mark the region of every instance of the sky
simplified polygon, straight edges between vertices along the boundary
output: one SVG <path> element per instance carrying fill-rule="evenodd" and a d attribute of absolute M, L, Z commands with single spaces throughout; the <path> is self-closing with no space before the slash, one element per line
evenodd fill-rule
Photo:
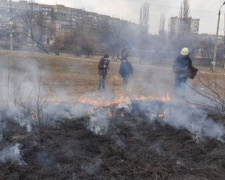
<path fill-rule="evenodd" d="M 166 31 L 168 28 L 168 22 L 170 17 L 179 15 L 180 6 L 183 0 L 34 0 L 36 3 L 49 4 L 53 5 L 58 4 L 64 5 L 68 7 L 72 7 L 87 10 L 85 11 L 97 12 L 97 13 L 111 16 L 137 23 L 139 23 L 139 13 L 141 6 L 144 2 L 148 2 L 150 5 L 150 10 L 149 31 L 153 34 L 157 34 L 159 29 L 160 16 L 164 12 L 166 19 Z M 190 8 L 190 14 L 192 18 L 196 19 L 200 19 L 199 33 L 203 33 L 214 34 L 216 33 L 217 22 L 219 9 L 223 4 L 224 0 L 189 0 Z M 225 4 L 221 9 L 221 13 L 219 34 L 223 35 L 225 27 L 224 24 Z M 13 0 L 18 1 L 20 0 Z"/>

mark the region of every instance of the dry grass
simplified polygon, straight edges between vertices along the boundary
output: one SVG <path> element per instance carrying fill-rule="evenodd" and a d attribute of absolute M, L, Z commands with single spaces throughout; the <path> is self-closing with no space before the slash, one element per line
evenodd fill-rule
<path fill-rule="evenodd" d="M 78 58 L 73 56 L 65 55 L 57 56 L 54 54 L 47 55 L 43 54 L 33 54 L 29 53 L 17 52 L 1 51 L 0 59 L 1 61 L 10 62 L 13 64 L 18 64 L 22 62 L 32 61 L 37 63 L 41 70 L 46 72 L 48 72 L 44 74 L 44 84 L 53 89 L 63 89 L 68 95 L 73 96 L 79 96 L 84 94 L 88 92 L 92 92 L 96 91 L 98 83 L 98 78 L 97 65 L 100 58 L 99 56 L 95 56 L 88 59 L 84 58 Z M 174 77 L 171 67 L 157 67 L 144 65 L 140 65 L 133 63 L 134 69 L 134 75 L 130 79 L 127 87 L 123 87 L 122 82 L 121 84 L 122 79 L 118 76 L 118 73 L 120 62 L 110 62 L 110 68 L 108 74 L 106 78 L 106 88 L 111 91 L 118 94 L 127 91 L 133 95 L 164 95 L 168 92 L 170 93 L 173 91 Z M 187 81 L 195 86 L 203 86 L 199 80 L 200 79 L 205 81 L 212 80 L 216 80 L 221 86 L 225 86 L 224 75 L 213 73 L 207 73 L 210 71 L 205 67 L 197 67 L 200 71 L 197 77 L 193 81 L 189 80 Z M 218 68 L 216 73 L 223 73 L 225 70 Z"/>

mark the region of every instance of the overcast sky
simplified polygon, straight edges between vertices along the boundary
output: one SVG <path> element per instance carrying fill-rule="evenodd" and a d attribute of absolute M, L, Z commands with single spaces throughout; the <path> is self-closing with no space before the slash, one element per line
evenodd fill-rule
<path fill-rule="evenodd" d="M 104 14 L 138 23 L 139 19 L 139 11 L 141 6 L 144 2 L 148 2 L 150 5 L 150 18 L 149 25 L 150 33 L 154 34 L 158 33 L 160 17 L 161 13 L 164 13 L 166 17 L 166 22 L 167 24 L 169 17 L 174 16 L 179 16 L 179 9 L 181 4 L 184 0 L 33 0 L 37 3 L 48 4 L 56 5 L 54 4 L 61 4 L 66 6 L 78 8 L 83 9 L 87 11 L 96 12 L 100 14 Z M 219 8 L 220 8 L 224 1 L 225 0 L 189 0 L 190 6 L 190 14 L 193 18 L 200 19 L 200 24 L 199 33 L 215 34 L 216 30 L 217 21 Z M 219 33 L 224 35 L 224 22 L 225 4 L 221 11 L 220 29 Z M 168 27 L 166 23 L 166 25 L 166 30 Z M 19 1 L 15 0 L 13 1 Z"/>

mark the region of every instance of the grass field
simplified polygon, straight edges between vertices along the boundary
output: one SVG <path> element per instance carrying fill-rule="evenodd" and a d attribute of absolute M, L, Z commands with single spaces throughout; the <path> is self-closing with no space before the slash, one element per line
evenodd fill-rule
<path fill-rule="evenodd" d="M 27 65 L 32 62 L 38 66 L 38 72 L 41 77 L 42 84 L 49 88 L 54 92 L 55 91 L 63 92 L 67 97 L 78 97 L 87 93 L 93 93 L 96 91 L 98 84 L 98 78 L 97 65 L 100 58 L 99 56 L 94 56 L 90 58 L 78 58 L 74 56 L 64 55 L 58 56 L 54 54 L 49 55 L 7 51 L 0 51 L 0 57 L 1 63 L 11 67 L 16 66 L 23 66 L 24 69 L 31 67 Z M 118 75 L 118 73 L 120 62 L 110 62 L 110 68 L 106 80 L 106 89 L 115 95 L 122 94 L 140 96 L 142 95 L 147 96 L 151 95 L 164 96 L 168 93 L 173 93 L 174 75 L 171 67 L 166 67 L 143 65 L 133 62 L 134 72 L 133 76 L 130 79 L 126 88 L 121 84 L 115 87 L 110 80 L 114 76 Z M 223 86 L 224 84 L 224 80 L 223 69 L 216 69 L 217 73 L 208 73 L 208 67 L 197 67 L 199 70 L 198 77 L 193 80 L 188 80 L 188 83 L 194 86 L 202 86 L 198 79 L 211 79 L 218 82 Z"/>
<path fill-rule="evenodd" d="M 121 85 L 113 86 L 111 79 L 118 74 L 120 62 L 111 62 L 106 81 L 106 92 L 95 93 L 97 88 L 98 82 L 97 64 L 100 57 L 93 57 L 89 59 L 81 58 L 65 55 L 58 56 L 17 52 L 0 51 L 0 119 L 0 179 L 48 180 L 53 179 L 120 179 L 131 179 L 174 180 L 207 179 L 211 180 L 224 179 L 225 157 L 224 152 L 225 146 L 224 125 L 214 122 L 203 107 L 194 106 L 186 101 L 169 101 L 139 99 L 135 101 L 123 101 L 117 104 L 110 102 L 110 105 L 85 103 L 81 101 L 72 101 L 83 95 L 92 97 L 96 94 L 104 97 L 125 95 L 129 97 L 136 96 L 164 96 L 168 93 L 173 94 L 174 74 L 171 67 L 160 67 L 143 65 L 133 62 L 134 72 L 126 88 Z M 200 80 L 215 88 L 211 81 L 218 82 L 223 90 L 224 80 L 224 75 L 220 73 L 209 73 L 202 67 L 198 67 L 200 71 L 194 80 L 187 80 L 191 86 L 203 89 Z M 67 102 L 47 101 L 45 91 L 58 100 L 64 100 Z M 196 91 L 190 95 L 195 99 Z M 35 91 L 34 96 L 30 95 Z"/>

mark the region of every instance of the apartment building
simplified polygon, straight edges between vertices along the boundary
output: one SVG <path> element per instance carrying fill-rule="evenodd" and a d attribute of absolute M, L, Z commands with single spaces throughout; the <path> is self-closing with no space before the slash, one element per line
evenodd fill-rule
<path fill-rule="evenodd" d="M 191 17 L 186 20 L 182 19 L 181 19 L 178 17 L 171 17 L 170 19 L 169 26 L 169 30 L 171 35 L 176 35 L 178 34 L 180 30 L 180 26 L 182 23 L 186 25 L 186 30 L 190 32 L 188 33 L 198 34 L 199 30 L 200 19 L 195 19 L 191 18 Z"/>
<path fill-rule="evenodd" d="M 4 0 L 0 0 L 0 29 L 4 30 L 11 29 L 12 23 L 17 24 L 17 28 L 22 28 L 22 24 L 18 23 L 18 17 L 29 10 L 35 13 L 42 13 L 42 17 L 44 18 L 44 22 L 54 30 L 54 34 L 49 37 L 44 37 L 44 41 L 48 42 L 58 36 L 63 36 L 65 35 L 80 24 L 86 28 L 94 29 L 98 27 L 99 23 L 103 23 L 105 22 L 109 24 L 109 25 L 121 21 L 119 18 L 115 18 L 105 15 L 98 14 L 93 12 L 89 12 L 79 9 L 68 7 L 63 6 L 65 5 L 48 5 L 35 3 L 33 2 L 31 3 L 26 0 L 21 0 L 18 2 Z M 135 27 L 140 26 L 134 23 L 127 22 L 130 26 Z"/>
<path fill-rule="evenodd" d="M 6 30 L 8 25 L 9 25 L 10 17 L 9 6 L 9 2 L 8 4 L 7 0 L 0 0 L 0 30 L 2 31 Z"/>

